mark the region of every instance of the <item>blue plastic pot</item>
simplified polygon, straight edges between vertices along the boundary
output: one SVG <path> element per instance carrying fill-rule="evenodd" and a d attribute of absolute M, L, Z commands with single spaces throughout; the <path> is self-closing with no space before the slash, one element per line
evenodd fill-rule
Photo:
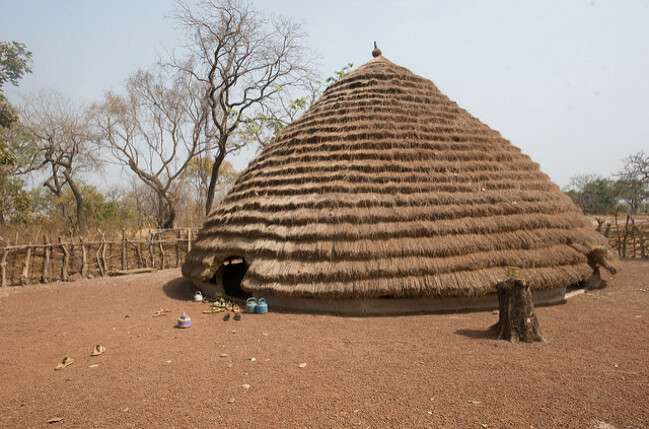
<path fill-rule="evenodd" d="M 265 298 L 260 298 L 257 302 L 256 309 L 256 313 L 260 314 L 264 314 L 268 312 L 268 305 L 266 302 Z"/>
<path fill-rule="evenodd" d="M 254 313 L 256 312 L 257 302 L 257 298 L 253 296 L 253 297 L 248 298 L 246 301 L 246 312 L 249 313 Z"/>

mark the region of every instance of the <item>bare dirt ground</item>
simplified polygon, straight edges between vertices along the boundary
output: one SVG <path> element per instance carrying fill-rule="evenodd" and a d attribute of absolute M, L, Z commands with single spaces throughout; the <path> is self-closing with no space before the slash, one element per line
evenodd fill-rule
<path fill-rule="evenodd" d="M 272 313 L 265 315 L 244 315 L 241 321 L 224 322 L 219 314 L 201 314 L 206 304 L 190 302 L 193 290 L 175 269 L 146 275 L 10 288 L 0 292 L 0 428 L 28 427 L 177 427 L 437 427 L 462 428 L 649 427 L 649 262 L 628 261 L 607 289 L 574 296 L 567 304 L 536 309 L 547 343 L 516 344 L 495 340 L 487 329 L 498 317 L 491 312 L 364 318 Z M 173 327 L 182 310 L 192 317 L 193 327 L 184 331 Z M 53 369 L 64 356 L 74 357 L 75 363 L 59 372 Z M 151 313 L 166 306 L 173 310 L 167 317 L 153 318 Z M 103 344 L 108 350 L 97 358 L 89 355 L 96 344 Z M 46 424 L 51 418 L 64 418 L 59 423 Z"/>

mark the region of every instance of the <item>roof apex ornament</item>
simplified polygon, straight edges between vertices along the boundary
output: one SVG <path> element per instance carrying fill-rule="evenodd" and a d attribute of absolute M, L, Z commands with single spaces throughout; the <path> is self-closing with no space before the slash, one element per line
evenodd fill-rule
<path fill-rule="evenodd" d="M 382 55 L 382 51 L 377 47 L 377 44 L 375 40 L 374 42 L 374 48 L 372 51 L 372 56 L 375 58 Z"/>

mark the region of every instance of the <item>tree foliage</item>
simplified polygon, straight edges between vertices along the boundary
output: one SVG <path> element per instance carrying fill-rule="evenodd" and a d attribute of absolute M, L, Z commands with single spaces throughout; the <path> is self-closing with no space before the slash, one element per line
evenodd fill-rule
<path fill-rule="evenodd" d="M 563 191 L 581 208 L 585 214 L 609 214 L 618 209 L 633 214 L 639 213 L 642 209 L 647 210 L 647 202 L 649 202 L 649 155 L 641 150 L 623 159 L 624 167 L 610 178 L 606 178 L 593 174 L 587 174 L 572 177 L 569 184 Z"/>
<path fill-rule="evenodd" d="M 619 188 L 613 180 L 602 177 L 595 174 L 585 174 L 572 177 L 568 186 L 564 191 L 572 200 L 575 204 L 579 206 L 585 214 L 609 214 L 614 212 L 619 200 Z"/>
<path fill-rule="evenodd" d="M 26 49 L 25 44 L 13 41 L 13 42 L 0 41 L 0 89 L 7 82 L 17 86 L 20 79 L 27 73 L 31 73 L 31 69 L 29 65 L 32 60 L 32 53 Z"/>
<path fill-rule="evenodd" d="M 24 223 L 27 219 L 30 205 L 27 191 L 25 189 L 25 182 L 20 174 L 29 169 L 33 155 L 33 144 L 28 133 L 21 123 L 17 122 L 8 128 L 0 127 L 0 141 L 6 142 L 7 151 L 10 155 L 5 163 L 0 164 L 0 228 L 8 223 Z"/>
<path fill-rule="evenodd" d="M 20 79 L 26 74 L 31 72 L 32 53 L 28 51 L 23 43 L 15 42 L 0 41 L 0 127 L 8 127 L 17 120 L 17 115 L 15 110 L 2 93 L 2 88 L 4 84 L 8 82 L 17 87 Z M 0 139 L 0 164 L 2 159 L 8 157 L 4 143 Z"/>
<path fill-rule="evenodd" d="M 84 216 L 89 230 L 101 229 L 102 231 L 115 233 L 124 228 L 135 231 L 141 227 L 143 222 L 133 205 L 129 204 L 124 196 L 118 193 L 111 196 L 105 195 L 92 185 L 80 185 L 80 191 L 83 196 L 83 206 Z M 72 235 L 76 229 L 76 218 L 68 214 L 73 213 L 76 207 L 76 198 L 69 188 L 65 188 L 59 197 L 43 188 L 35 188 L 27 196 L 30 207 L 20 224 L 27 225 L 42 225 L 48 230 Z"/>
<path fill-rule="evenodd" d="M 24 189 L 24 181 L 18 177 L 0 174 L 0 226 L 4 226 L 10 222 L 16 224 L 23 224 L 27 222 L 30 210 L 30 201 L 27 193 Z"/>
<path fill-rule="evenodd" d="M 0 41 L 0 227 L 4 226 L 10 220 L 20 221 L 24 218 L 29 206 L 24 187 L 24 181 L 17 175 L 29 155 L 28 145 L 23 144 L 29 139 L 26 139 L 22 129 L 16 125 L 18 119 L 15 108 L 10 104 L 2 92 L 3 85 L 8 82 L 16 87 L 24 74 L 31 72 L 30 64 L 32 60 L 32 55 L 23 43 Z"/>
<path fill-rule="evenodd" d="M 242 122 L 239 133 L 244 139 L 254 142 L 262 149 L 274 138 L 278 135 L 281 130 L 294 121 L 310 108 L 315 101 L 320 98 L 325 87 L 322 81 L 309 77 L 303 84 L 292 89 L 302 93 L 302 97 L 295 98 L 287 91 L 280 89 L 276 103 L 268 104 L 259 109 L 254 116 L 247 116 Z M 353 63 L 348 63 L 325 80 L 327 85 L 333 84 L 346 76 L 353 67 Z"/>
<path fill-rule="evenodd" d="M 188 167 L 185 177 L 187 183 L 191 186 L 196 199 L 202 202 L 202 205 L 204 205 L 208 190 L 211 173 L 212 161 L 210 157 L 197 157 L 192 159 Z M 228 161 L 224 161 L 220 167 L 218 185 L 215 193 L 218 199 L 224 195 L 230 189 L 237 179 L 239 174 L 234 168 L 232 164 Z"/>

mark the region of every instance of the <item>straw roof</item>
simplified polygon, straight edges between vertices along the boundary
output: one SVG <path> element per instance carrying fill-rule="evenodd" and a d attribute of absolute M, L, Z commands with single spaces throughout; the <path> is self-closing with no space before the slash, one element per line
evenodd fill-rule
<path fill-rule="evenodd" d="M 245 170 L 229 194 L 210 215 L 184 265 L 183 274 L 197 282 L 209 282 L 225 259 L 243 256 L 250 266 L 241 286 L 250 292 L 313 298 L 347 298 L 441 296 L 477 296 L 495 292 L 495 284 L 505 278 L 505 266 L 519 266 L 535 290 L 571 285 L 588 279 L 598 261 L 615 271 L 615 258 L 602 235 L 596 233 L 581 212 L 539 168 L 528 156 L 441 93 L 432 82 L 378 56 L 327 88 L 322 97 L 301 118 L 283 130 Z M 599 249 L 599 260 L 587 260 L 593 249 Z"/>

